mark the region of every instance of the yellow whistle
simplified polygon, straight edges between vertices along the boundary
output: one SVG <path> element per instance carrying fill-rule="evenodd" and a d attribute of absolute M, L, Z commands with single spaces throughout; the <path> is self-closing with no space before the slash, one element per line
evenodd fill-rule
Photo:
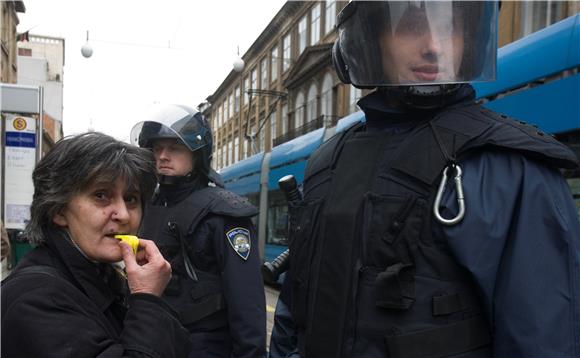
<path fill-rule="evenodd" d="M 122 241 L 128 244 L 132 249 L 135 255 L 137 251 L 139 244 L 139 239 L 137 236 L 131 235 L 115 235 L 114 237 L 117 239 Z"/>

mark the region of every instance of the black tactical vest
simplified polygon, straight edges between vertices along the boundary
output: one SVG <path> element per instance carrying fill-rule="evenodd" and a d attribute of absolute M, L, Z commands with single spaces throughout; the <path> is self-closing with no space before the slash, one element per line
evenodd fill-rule
<path fill-rule="evenodd" d="M 203 320 L 203 329 L 211 329 L 227 325 L 227 321 L 220 276 L 214 273 L 201 271 L 195 267 L 195 259 L 192 253 L 188 240 L 195 240 L 193 234 L 198 226 L 207 215 L 212 214 L 235 217 L 251 217 L 257 213 L 257 209 L 246 199 L 226 190 L 215 187 L 208 187 L 194 192 L 183 200 L 170 206 L 148 204 L 139 234 L 143 238 L 155 241 L 164 257 L 172 265 L 172 278 L 164 293 L 164 299 L 179 313 L 181 322 L 191 328 Z M 192 266 L 197 282 L 188 275 L 186 267 L 188 262 Z"/>
<path fill-rule="evenodd" d="M 304 202 L 290 208 L 298 223 L 290 232 L 291 267 L 293 279 L 292 313 L 299 332 L 299 347 L 302 358 L 333 357 L 486 357 L 490 357 L 491 331 L 483 313 L 477 290 L 468 273 L 455 262 L 444 240 L 433 234 L 433 202 L 443 169 L 451 162 L 460 161 L 475 152 L 491 148 L 516 151 L 552 166 L 571 168 L 577 165 L 575 156 L 568 148 L 534 128 L 474 105 L 464 105 L 444 110 L 404 135 L 364 132 L 364 124 L 358 124 L 324 144 L 309 160 L 304 181 Z"/>

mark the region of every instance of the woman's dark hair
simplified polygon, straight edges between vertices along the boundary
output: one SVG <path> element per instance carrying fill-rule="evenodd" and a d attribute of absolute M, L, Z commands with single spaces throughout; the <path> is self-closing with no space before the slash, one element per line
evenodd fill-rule
<path fill-rule="evenodd" d="M 32 176 L 34 187 L 34 193 L 31 208 L 31 216 L 26 228 L 26 236 L 31 243 L 38 244 L 44 242 L 47 233 L 58 227 L 53 222 L 54 216 L 62 211 L 74 196 L 87 188 L 96 181 L 113 183 L 119 179 L 123 179 L 128 187 L 132 187 L 140 191 L 142 206 L 149 200 L 156 186 L 155 163 L 152 153 L 148 150 L 137 147 L 117 140 L 110 136 L 97 132 L 89 132 L 83 134 L 67 137 L 57 142 L 50 152 L 44 156 L 36 166 Z"/>

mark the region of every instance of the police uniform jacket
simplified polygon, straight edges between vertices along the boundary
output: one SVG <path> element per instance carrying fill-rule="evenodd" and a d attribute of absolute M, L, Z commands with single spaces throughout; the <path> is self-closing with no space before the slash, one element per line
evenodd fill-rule
<path fill-rule="evenodd" d="M 568 187 L 557 167 L 576 168 L 577 160 L 570 150 L 535 128 L 489 111 L 475 104 L 472 87 L 466 85 L 458 93 L 454 103 L 438 111 L 400 111 L 389 107 L 383 94 L 376 92 L 359 101 L 367 120 L 324 145 L 310 158 L 304 183 L 304 203 L 291 209 L 300 224 L 291 231 L 292 317 L 297 326 L 301 356 L 354 357 L 580 357 L 580 270 L 580 226 Z M 457 163 L 463 171 L 462 185 L 466 204 L 465 217 L 456 225 L 443 225 L 433 217 L 433 203 L 443 168 Z M 457 188 L 451 174 L 441 205 L 442 217 L 451 218 L 458 213 Z"/>
<path fill-rule="evenodd" d="M 142 235 L 156 241 L 166 259 L 172 264 L 173 277 L 163 297 L 178 311 L 182 320 L 191 333 L 194 346 L 190 356 L 211 357 L 263 357 L 265 353 L 266 322 L 264 289 L 260 272 L 260 261 L 255 230 L 250 218 L 258 212 L 246 199 L 221 188 L 203 186 L 193 181 L 171 185 L 161 185 L 146 213 L 141 231 Z M 195 273 L 197 281 L 193 281 L 186 268 L 185 258 Z"/>
<path fill-rule="evenodd" d="M 176 314 L 161 298 L 148 294 L 138 294 L 124 295 L 127 290 L 126 283 L 110 265 L 90 262 L 81 253 L 62 233 L 55 233 L 45 243 L 26 255 L 10 275 L 2 283 L 1 296 L 2 326 L 1 335 L 2 339 L 1 352 L 2 357 L 53 357 L 57 358 L 70 357 L 187 357 L 190 345 L 188 332 L 179 322 Z"/>

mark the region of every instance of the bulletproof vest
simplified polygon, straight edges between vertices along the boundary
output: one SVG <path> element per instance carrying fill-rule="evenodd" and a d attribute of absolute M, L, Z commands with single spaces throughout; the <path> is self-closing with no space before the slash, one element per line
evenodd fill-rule
<path fill-rule="evenodd" d="M 303 185 L 304 201 L 289 208 L 299 224 L 290 229 L 290 242 L 292 281 L 292 312 L 299 334 L 299 349 L 302 357 L 442 357 L 456 355 L 463 357 L 491 357 L 489 328 L 475 285 L 467 272 L 455 262 L 443 239 L 434 234 L 432 207 L 443 169 L 450 163 L 457 162 L 478 151 L 495 149 L 516 151 L 552 166 L 574 168 L 578 161 L 569 149 L 537 129 L 474 105 L 463 105 L 441 111 L 430 120 L 420 123 L 409 133 L 400 135 L 365 132 L 363 124 L 358 124 L 325 143 L 309 160 Z"/>
<path fill-rule="evenodd" d="M 208 187 L 200 190 L 195 191 L 183 200 L 170 206 L 148 204 L 139 234 L 143 238 L 155 241 L 160 251 L 172 267 L 172 277 L 164 293 L 164 298 L 179 314 L 181 322 L 189 327 L 202 320 L 204 329 L 210 329 L 224 326 L 227 322 L 225 313 L 214 315 L 225 309 L 220 276 L 214 273 L 203 271 L 195 267 L 195 258 L 191 251 L 189 240 L 195 240 L 192 234 L 205 217 L 212 214 L 235 217 L 249 217 L 255 215 L 257 210 L 248 200 L 224 189 L 213 187 Z M 195 280 L 188 275 L 186 266 L 188 262 L 193 266 Z"/>

